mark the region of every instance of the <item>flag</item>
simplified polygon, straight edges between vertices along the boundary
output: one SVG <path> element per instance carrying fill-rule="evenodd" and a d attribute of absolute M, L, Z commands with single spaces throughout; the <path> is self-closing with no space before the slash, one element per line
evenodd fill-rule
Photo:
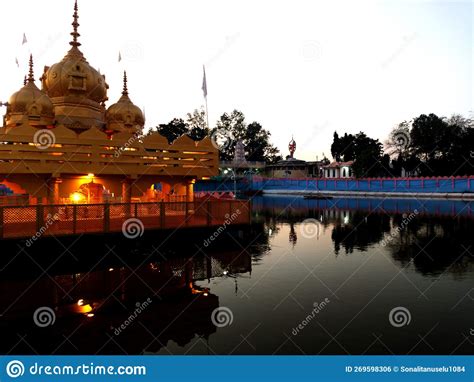
<path fill-rule="evenodd" d="M 121 53 L 119 50 L 118 61 L 119 62 L 121 62 L 122 58 Z"/>
<path fill-rule="evenodd" d="M 204 97 L 207 98 L 207 83 L 206 76 L 205 67 L 203 64 L 203 76 L 202 89 Z"/>
<path fill-rule="evenodd" d="M 17 57 L 16 56 L 15 61 L 18 68 L 19 68 L 19 62 Z"/>
<path fill-rule="evenodd" d="M 23 35 L 22 45 L 26 44 L 28 42 L 26 36 L 25 32 Z"/>

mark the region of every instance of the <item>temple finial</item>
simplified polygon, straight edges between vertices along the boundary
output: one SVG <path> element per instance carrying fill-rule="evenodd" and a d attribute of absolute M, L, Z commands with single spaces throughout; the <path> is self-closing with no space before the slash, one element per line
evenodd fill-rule
<path fill-rule="evenodd" d="M 29 82 L 34 82 L 33 62 L 33 60 L 32 53 L 31 55 L 30 53 L 29 66 L 28 81 L 26 82 L 31 83 Z"/>
<path fill-rule="evenodd" d="M 124 71 L 123 82 L 123 88 L 122 95 L 128 95 L 127 80 L 127 76 L 126 71 Z"/>
<path fill-rule="evenodd" d="M 78 9 L 77 0 L 75 0 L 73 19 L 72 27 L 73 25 L 73 32 L 71 32 L 71 37 L 72 35 L 73 39 L 70 43 L 70 45 L 77 48 L 81 45 L 78 41 L 78 37 L 81 35 L 78 32 L 78 28 L 80 24 L 78 22 L 78 17 L 79 19 L 78 13 Z"/>
<path fill-rule="evenodd" d="M 27 83 L 27 77 L 25 74 L 24 78 L 24 82 L 23 83 L 25 87 Z"/>

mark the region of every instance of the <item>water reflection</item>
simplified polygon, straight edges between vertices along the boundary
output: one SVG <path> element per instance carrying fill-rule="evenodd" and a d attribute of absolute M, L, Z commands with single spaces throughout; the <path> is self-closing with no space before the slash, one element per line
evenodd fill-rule
<path fill-rule="evenodd" d="M 238 278 L 251 276 L 252 268 L 251 255 L 236 244 L 227 243 L 225 252 L 219 245 L 205 253 L 197 250 L 185 256 L 178 254 L 189 252 L 190 247 L 176 242 L 140 262 L 130 256 L 130 248 L 118 246 L 105 257 L 91 269 L 74 273 L 52 267 L 47 274 L 36 276 L 35 271 L 23 263 L 15 266 L 20 260 L 16 259 L 10 265 L 10 272 L 2 272 L 0 280 L 0 306 L 2 310 L 0 321 L 0 353 L 5 354 L 93 354 L 97 353 L 114 354 L 135 354 L 157 352 L 171 342 L 183 347 L 197 337 L 205 342 L 216 329 L 211 319 L 211 314 L 219 305 L 219 297 L 212 293 L 212 288 L 197 286 L 200 281 L 224 277 L 235 280 L 235 293 L 238 293 Z M 266 235 L 262 234 L 263 229 L 257 225 L 250 230 L 236 232 L 236 238 L 227 237 L 223 242 L 239 239 L 242 245 L 250 244 L 256 251 L 266 248 Z M 42 325 L 33 319 L 36 309 L 53 308 L 55 323 Z M 74 255 L 80 253 L 94 243 L 89 241 L 75 250 Z M 140 248 L 144 252 L 153 252 L 155 243 Z M 98 255 L 103 255 L 98 249 L 91 251 Z"/>
<path fill-rule="evenodd" d="M 348 199 L 320 200 L 307 200 L 300 197 L 280 197 L 256 197 L 253 204 L 255 219 L 263 221 L 272 232 L 278 232 L 278 224 L 288 223 L 290 227 L 289 241 L 293 246 L 297 246 L 298 234 L 295 224 L 309 222 L 316 223 L 315 241 L 319 239 L 319 230 L 330 230 L 336 257 L 342 253 L 347 255 L 357 251 L 366 251 L 372 246 L 380 244 L 389 251 L 392 257 L 402 266 L 413 264 L 416 270 L 423 274 L 438 274 L 448 272 L 460 275 L 473 269 L 473 258 L 470 249 L 473 244 L 474 220 L 471 203 L 459 201 L 406 200 Z"/>
<path fill-rule="evenodd" d="M 468 353 L 470 344 L 462 338 L 472 321 L 472 299 L 469 294 L 474 278 L 474 265 L 472 253 L 474 224 L 469 203 L 444 201 L 435 202 L 338 199 L 326 201 L 279 197 L 257 197 L 253 203 L 254 225 L 225 230 L 209 247 L 202 245 L 212 232 L 204 230 L 190 230 L 171 235 L 157 232 L 147 234 L 139 240 L 128 240 L 122 237 L 89 237 L 42 241 L 29 249 L 16 242 L 4 242 L 0 262 L 0 352 L 4 354 L 261 354 L 414 354 Z M 390 326 L 387 316 L 394 306 L 405 306 L 412 314 L 410 327 L 399 330 Z M 314 302 L 331 301 L 303 331 L 297 335 L 291 333 L 314 307 Z M 55 324 L 39 327 L 33 320 L 34 312 L 41 307 L 53 308 Z M 212 319 L 215 308 L 228 308 L 234 316 L 233 325 L 218 327 Z M 433 327 L 426 347 L 418 339 Z"/>

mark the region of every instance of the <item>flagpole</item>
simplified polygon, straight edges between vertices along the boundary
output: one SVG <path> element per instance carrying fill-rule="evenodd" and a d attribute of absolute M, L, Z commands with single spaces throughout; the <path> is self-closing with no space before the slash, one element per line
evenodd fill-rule
<path fill-rule="evenodd" d="M 205 65 L 203 65 L 203 78 L 202 89 L 205 101 L 206 112 L 206 116 L 208 129 L 210 129 L 209 120 L 208 106 L 207 93 L 207 81 L 205 69 Z"/>
<path fill-rule="evenodd" d="M 209 120 L 208 108 L 207 95 L 205 98 L 206 113 L 207 123 L 208 129 L 210 129 Z"/>

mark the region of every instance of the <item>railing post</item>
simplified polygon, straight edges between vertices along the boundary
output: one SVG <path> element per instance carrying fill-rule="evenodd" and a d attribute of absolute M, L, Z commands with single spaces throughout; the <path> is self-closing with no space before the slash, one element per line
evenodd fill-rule
<path fill-rule="evenodd" d="M 36 210 L 36 218 L 37 225 L 36 227 L 38 233 L 40 230 L 44 225 L 44 207 L 42 204 L 38 204 Z"/>
<path fill-rule="evenodd" d="M 187 227 L 188 223 L 189 213 L 188 214 L 189 206 L 187 199 L 185 202 L 185 223 Z"/>
<path fill-rule="evenodd" d="M 73 234 L 76 234 L 77 228 L 77 205 L 74 204 L 73 207 Z"/>
<path fill-rule="evenodd" d="M 103 206 L 104 210 L 104 232 L 107 233 L 110 231 L 110 207 L 109 203 L 105 203 Z"/>
<path fill-rule="evenodd" d="M 211 226 L 212 224 L 211 206 L 211 202 L 209 199 L 207 202 L 207 226 Z"/>
<path fill-rule="evenodd" d="M 0 239 L 3 239 L 4 235 L 4 207 L 0 207 Z"/>
<path fill-rule="evenodd" d="M 160 216 L 161 228 L 164 229 L 165 227 L 165 208 L 164 201 L 162 201 L 160 205 Z"/>

